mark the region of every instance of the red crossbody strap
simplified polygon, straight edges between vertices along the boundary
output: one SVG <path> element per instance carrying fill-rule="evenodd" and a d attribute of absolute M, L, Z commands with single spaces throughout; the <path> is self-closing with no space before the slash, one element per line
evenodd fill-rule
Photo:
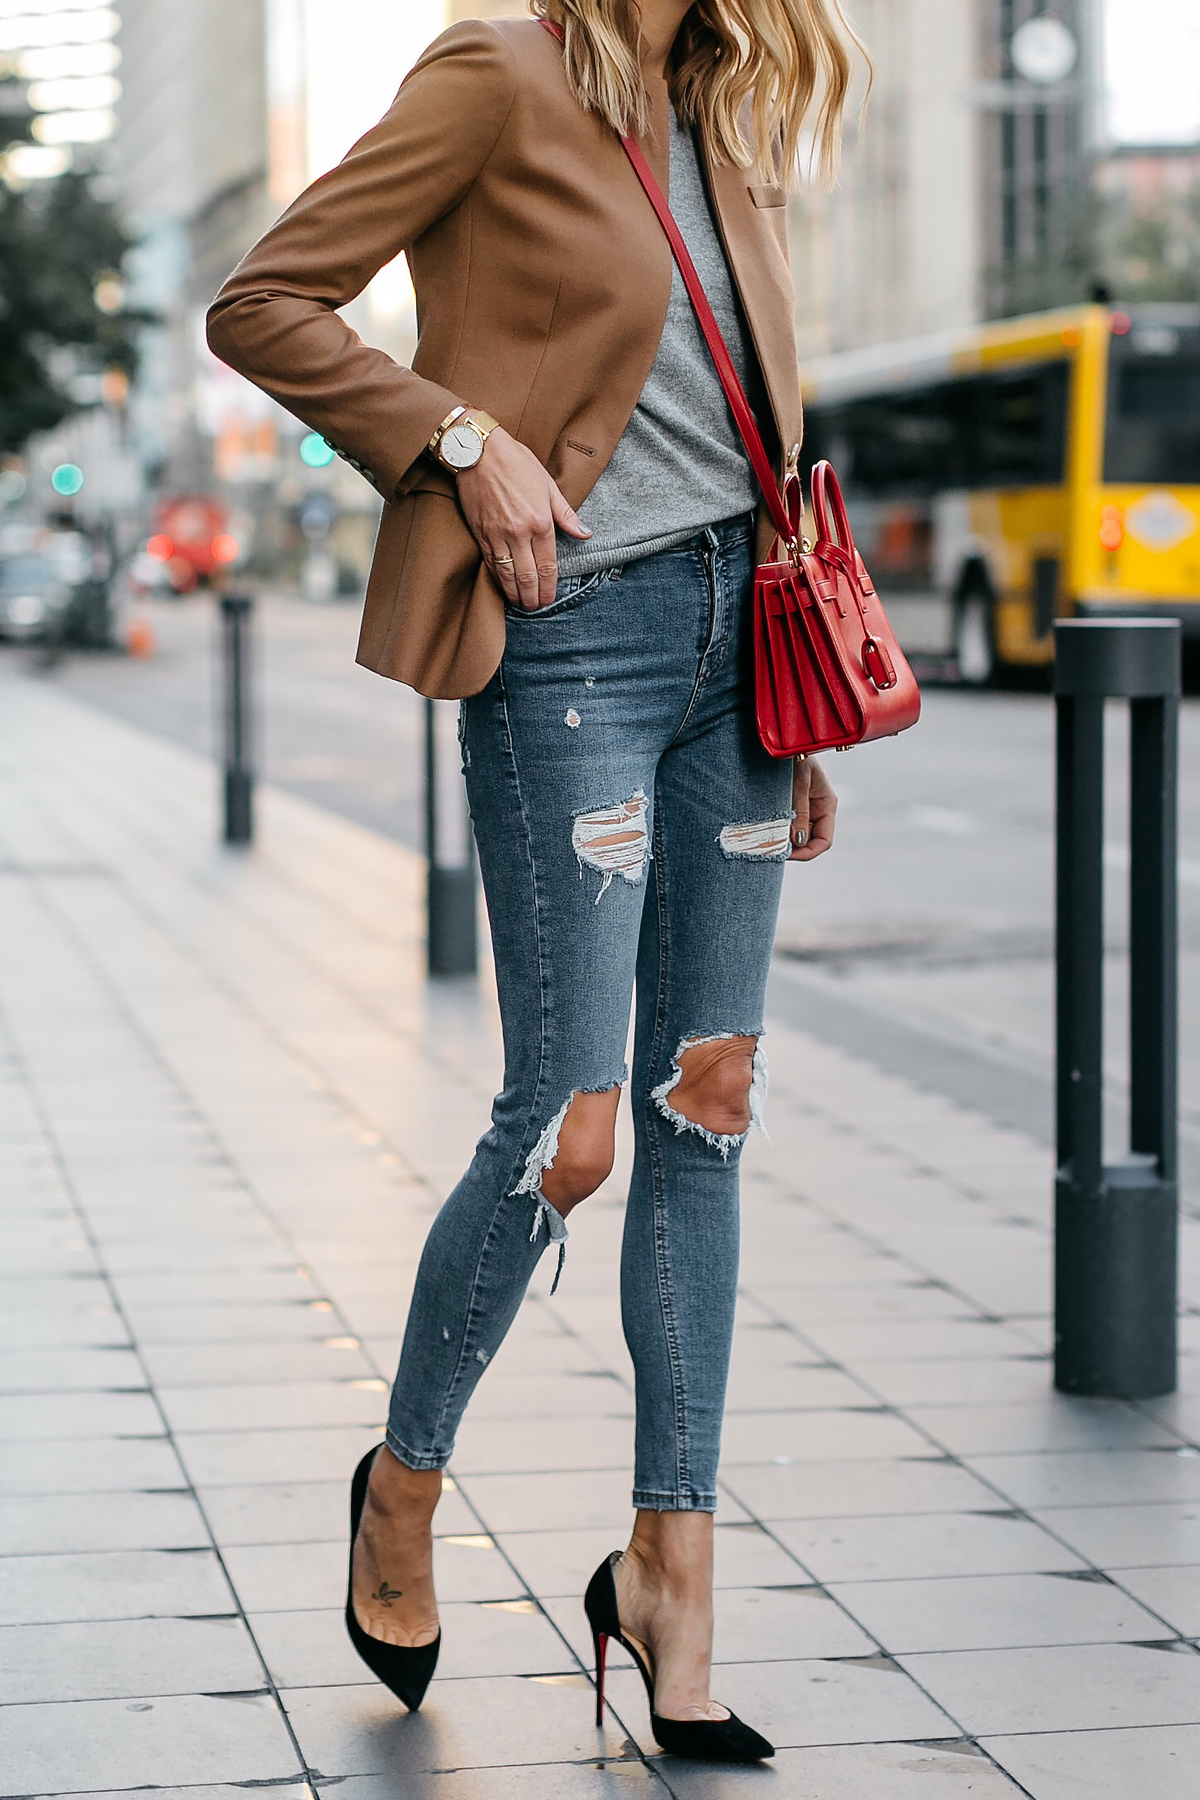
<path fill-rule="evenodd" d="M 629 135 L 620 141 L 657 215 L 670 244 L 727 399 L 776 528 L 785 544 L 793 537 L 792 526 L 752 410 L 686 244 L 656 178 L 637 142 Z"/>
<path fill-rule="evenodd" d="M 620 141 L 653 207 L 671 247 L 734 418 L 778 534 L 785 545 L 791 543 L 796 536 L 752 410 L 688 248 L 654 174 L 635 139 L 627 134 Z M 561 41 L 564 36 L 561 27 L 543 19 L 543 26 Z"/>

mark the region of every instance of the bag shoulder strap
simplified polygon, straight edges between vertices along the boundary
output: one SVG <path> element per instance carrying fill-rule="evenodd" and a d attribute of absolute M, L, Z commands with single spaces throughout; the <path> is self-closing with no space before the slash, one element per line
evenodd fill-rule
<path fill-rule="evenodd" d="M 629 134 L 619 140 L 658 218 L 672 250 L 735 421 L 766 502 L 772 521 L 783 543 L 793 544 L 798 533 L 785 505 L 754 414 L 689 251 L 660 186 L 637 141 Z M 564 35 L 561 27 L 544 20 L 542 25 L 561 41 Z"/>

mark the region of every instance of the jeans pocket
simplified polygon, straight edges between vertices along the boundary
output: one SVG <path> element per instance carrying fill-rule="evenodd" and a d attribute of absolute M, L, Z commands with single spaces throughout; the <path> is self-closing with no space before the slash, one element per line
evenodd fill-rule
<path fill-rule="evenodd" d="M 510 618 L 533 622 L 572 611 L 592 596 L 613 577 L 615 570 L 608 568 L 591 573 L 559 580 L 555 599 L 545 607 L 529 610 L 506 600 L 506 610 Z"/>

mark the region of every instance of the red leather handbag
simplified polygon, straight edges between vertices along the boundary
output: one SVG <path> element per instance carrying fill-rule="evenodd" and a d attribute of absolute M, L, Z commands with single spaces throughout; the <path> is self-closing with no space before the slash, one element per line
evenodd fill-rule
<path fill-rule="evenodd" d="M 818 536 L 814 548 L 796 547 L 797 531 L 794 527 L 787 547 L 788 559 L 758 567 L 755 583 L 755 673 L 757 724 L 763 744 L 772 755 L 783 756 L 851 745 L 898 733 L 916 723 L 921 707 L 919 688 L 854 543 L 840 485 L 831 465 L 821 460 L 812 470 L 812 506 Z"/>
<path fill-rule="evenodd" d="M 898 733 L 916 723 L 920 712 L 920 691 L 853 541 L 840 484 L 828 461 L 817 462 L 812 471 L 812 505 L 818 540 L 811 546 L 800 536 L 803 505 L 799 477 L 790 474 L 781 493 L 751 408 L 686 245 L 654 175 L 636 141 L 627 135 L 621 141 L 666 233 L 776 529 L 772 560 L 757 567 L 755 579 L 755 675 L 757 726 L 763 746 L 772 756 L 787 757 L 851 745 Z"/>
<path fill-rule="evenodd" d="M 753 413 L 684 240 L 655 177 L 635 139 L 627 135 L 620 139 L 669 241 L 777 532 L 771 561 L 757 567 L 755 579 L 755 674 L 757 725 L 767 753 L 783 758 L 852 745 L 896 733 L 916 723 L 921 709 L 918 686 L 854 544 L 840 485 L 829 462 L 817 462 L 812 473 L 813 513 L 818 536 L 814 546 L 801 538 L 802 498 L 799 476 L 790 475 L 781 494 Z M 564 35 L 560 26 L 543 20 L 544 28 L 561 41 Z"/>

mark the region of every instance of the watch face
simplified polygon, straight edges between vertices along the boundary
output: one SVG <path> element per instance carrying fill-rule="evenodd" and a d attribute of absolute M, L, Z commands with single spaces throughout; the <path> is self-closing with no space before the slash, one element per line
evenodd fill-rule
<path fill-rule="evenodd" d="M 480 460 L 484 446 L 479 433 L 470 426 L 460 423 L 453 426 L 445 433 L 440 448 L 441 459 L 452 469 L 463 470 L 472 468 Z"/>

